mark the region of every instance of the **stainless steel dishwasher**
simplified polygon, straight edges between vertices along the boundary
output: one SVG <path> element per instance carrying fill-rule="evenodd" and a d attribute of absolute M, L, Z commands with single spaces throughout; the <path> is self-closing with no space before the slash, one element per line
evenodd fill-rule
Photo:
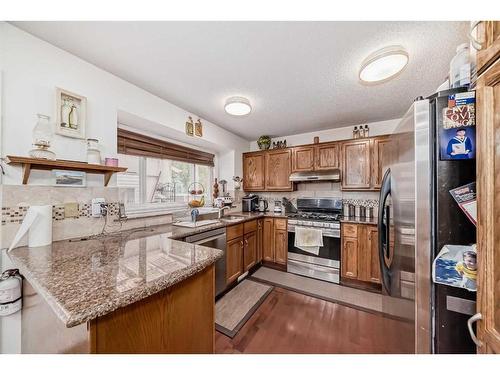
<path fill-rule="evenodd" d="M 215 294 L 217 298 L 226 288 L 226 232 L 225 228 L 219 228 L 217 229 L 211 230 L 186 237 L 185 242 L 191 243 L 204 246 L 218 249 L 223 251 L 223 255 L 215 264 Z"/>

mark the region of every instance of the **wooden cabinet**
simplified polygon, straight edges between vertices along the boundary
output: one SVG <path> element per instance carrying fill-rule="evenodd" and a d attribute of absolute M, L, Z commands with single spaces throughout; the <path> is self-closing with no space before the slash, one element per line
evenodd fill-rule
<path fill-rule="evenodd" d="M 477 51 L 476 60 L 476 65 L 478 76 L 487 70 L 496 60 L 500 55 L 500 21 L 481 21 L 477 27 L 477 34 L 476 38 L 481 45 L 481 49 Z"/>
<path fill-rule="evenodd" d="M 274 262 L 274 218 L 264 218 L 263 221 L 263 260 L 271 262 Z"/>
<path fill-rule="evenodd" d="M 252 267 L 257 264 L 257 231 L 250 232 L 252 233 L 245 234 L 244 239 L 243 262 L 243 266 L 244 272 L 248 271 Z"/>
<path fill-rule="evenodd" d="M 352 238 L 344 237 L 342 238 L 341 261 L 341 276 L 344 278 L 358 279 L 358 243 L 357 238 Z"/>
<path fill-rule="evenodd" d="M 287 259 L 288 241 L 287 220 L 283 218 L 265 218 L 263 224 L 263 260 L 267 262 L 282 265 L 286 265 Z"/>
<path fill-rule="evenodd" d="M 319 170 L 328 170 L 340 168 L 339 157 L 339 142 L 330 142 L 321 144 L 293 147 L 292 150 L 292 172 L 305 172 Z"/>
<path fill-rule="evenodd" d="M 315 147 L 315 157 L 316 159 L 315 170 L 329 170 L 339 168 L 341 167 L 340 162 L 339 156 L 340 152 L 340 143 L 338 142 L 333 143 L 329 143 L 319 144 Z"/>
<path fill-rule="evenodd" d="M 342 147 L 342 190 L 369 190 L 371 186 L 371 139 L 361 139 L 359 140 L 355 140 L 343 142 Z"/>
<path fill-rule="evenodd" d="M 274 262 L 282 265 L 286 265 L 287 259 L 288 238 L 287 225 L 287 219 L 274 219 L 274 228 L 275 226 L 274 235 Z"/>
<path fill-rule="evenodd" d="M 500 178 L 499 180 L 500 152 L 499 141 L 500 135 L 500 58 L 498 58 L 485 73 L 480 76 L 477 82 L 476 92 L 477 140 L 477 201 L 478 205 L 477 236 L 478 274 L 477 297 L 477 313 L 481 313 L 482 317 L 477 326 L 478 338 L 483 344 L 477 350 L 481 353 L 500 353 L 500 257 L 500 226 L 498 225 L 500 208 Z"/>
<path fill-rule="evenodd" d="M 249 153 L 243 154 L 243 189 L 246 191 L 265 191 L 265 153 L 260 152 L 258 153 Z"/>
<path fill-rule="evenodd" d="M 341 276 L 344 279 L 348 279 L 378 284 L 380 284 L 380 278 L 378 248 L 378 236 L 377 227 L 373 225 L 342 223 Z"/>
<path fill-rule="evenodd" d="M 291 149 L 281 149 L 283 150 L 270 151 L 265 154 L 265 191 L 293 191 L 293 183 L 288 180 L 291 172 Z"/>
<path fill-rule="evenodd" d="M 379 190 L 381 185 L 384 174 L 391 162 L 390 141 L 388 136 L 380 136 L 371 138 L 359 139 L 342 142 L 341 158 L 342 162 L 342 190 L 350 191 Z"/>
<path fill-rule="evenodd" d="M 237 280 L 237 279 L 243 272 L 243 255 L 244 241 L 242 237 L 238 237 L 227 242 L 226 249 L 226 285 L 227 285 Z"/>
<path fill-rule="evenodd" d="M 388 167 L 390 166 L 392 153 L 390 152 L 389 145 L 390 145 L 388 137 L 381 137 L 373 139 L 372 177 L 372 187 L 376 189 L 380 189 L 383 177 Z"/>
<path fill-rule="evenodd" d="M 313 171 L 315 164 L 315 147 L 311 145 L 312 146 L 306 146 L 296 147 L 292 148 L 292 172 L 302 172 Z"/>
<path fill-rule="evenodd" d="M 258 219 L 257 222 L 257 263 L 261 262 L 263 258 L 263 219 Z"/>
<path fill-rule="evenodd" d="M 237 280 L 239 276 L 248 271 L 260 261 L 258 254 L 261 248 L 259 237 L 262 238 L 262 229 L 259 231 L 259 221 L 257 219 L 226 227 L 226 236 L 227 240 L 226 249 L 226 286 Z"/>
<path fill-rule="evenodd" d="M 295 185 L 289 180 L 291 172 L 305 172 L 342 169 L 342 190 L 353 191 L 379 190 L 384 173 L 390 164 L 389 139 L 386 135 L 377 137 L 366 138 L 306 145 L 283 149 L 253 152 L 243 154 L 243 190 L 248 191 L 293 191 Z"/>
<path fill-rule="evenodd" d="M 366 251 L 363 253 L 366 258 L 364 263 L 365 265 L 363 272 L 366 281 L 381 284 L 380 275 L 380 267 L 378 249 L 378 230 L 376 226 L 366 226 Z"/>

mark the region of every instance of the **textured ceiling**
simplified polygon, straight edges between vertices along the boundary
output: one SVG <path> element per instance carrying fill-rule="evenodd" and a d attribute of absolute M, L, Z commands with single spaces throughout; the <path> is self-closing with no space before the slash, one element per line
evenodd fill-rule
<path fill-rule="evenodd" d="M 19 27 L 162 98 L 250 140 L 255 139 L 261 134 L 286 135 L 401 117 L 416 96 L 431 94 L 444 79 L 456 46 L 466 40 L 467 22 L 13 22 Z M 403 45 L 410 54 L 409 66 L 396 79 L 381 85 L 365 86 L 358 82 L 358 69 L 363 59 L 376 49 L 395 44 Z M 225 99 L 234 95 L 247 97 L 252 102 L 253 112 L 245 118 L 235 118 L 226 114 L 223 109 Z"/>

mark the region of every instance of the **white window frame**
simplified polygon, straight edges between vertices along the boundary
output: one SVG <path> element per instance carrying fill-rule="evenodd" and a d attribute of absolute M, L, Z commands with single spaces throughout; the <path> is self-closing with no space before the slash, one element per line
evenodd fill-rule
<path fill-rule="evenodd" d="M 163 214 L 172 213 L 182 211 L 190 208 L 186 203 L 155 203 L 147 202 L 148 199 L 147 194 L 147 156 L 136 156 L 139 160 L 139 168 L 138 172 L 139 180 L 139 191 L 140 203 L 131 203 L 127 205 L 127 212 L 134 214 L 145 213 L 150 213 L 153 215 L 160 212 Z M 208 209 L 212 210 L 212 197 L 210 193 L 206 198 L 204 207 L 201 207 L 201 212 Z M 209 180 L 213 182 L 215 166 L 210 166 L 210 175 Z M 196 180 L 196 163 L 187 163 L 193 165 L 193 176 L 195 182 Z M 211 189 L 211 186 L 207 187 Z"/>

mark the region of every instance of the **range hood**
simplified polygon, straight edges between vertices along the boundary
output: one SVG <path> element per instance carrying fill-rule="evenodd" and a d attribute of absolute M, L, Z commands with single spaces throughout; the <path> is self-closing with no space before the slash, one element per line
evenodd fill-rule
<path fill-rule="evenodd" d="M 341 174 L 339 169 L 332 169 L 334 170 L 322 171 L 298 172 L 292 173 L 288 179 L 292 182 L 299 182 L 326 181 L 341 182 Z"/>

